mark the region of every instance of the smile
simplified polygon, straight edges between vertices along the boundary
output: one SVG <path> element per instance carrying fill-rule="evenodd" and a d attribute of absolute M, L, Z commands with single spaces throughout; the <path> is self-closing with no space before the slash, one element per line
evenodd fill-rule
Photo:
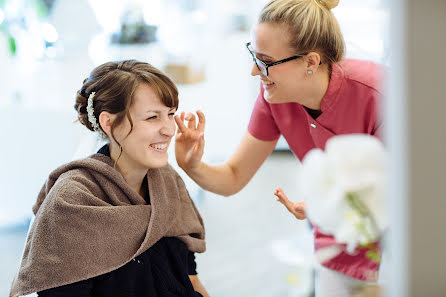
<path fill-rule="evenodd" d="M 168 143 L 159 143 L 155 144 L 151 144 L 150 147 L 156 150 L 162 151 L 166 149 L 168 147 Z"/>
<path fill-rule="evenodd" d="M 267 90 L 271 88 L 276 84 L 270 81 L 262 80 L 262 84 L 265 90 L 266 88 Z"/>

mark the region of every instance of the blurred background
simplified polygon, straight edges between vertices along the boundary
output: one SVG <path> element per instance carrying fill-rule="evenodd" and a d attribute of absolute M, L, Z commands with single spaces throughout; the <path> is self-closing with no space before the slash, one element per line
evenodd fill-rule
<path fill-rule="evenodd" d="M 12 279 L 18 268 L 36 196 L 50 171 L 63 163 L 93 153 L 100 145 L 94 134 L 75 121 L 74 100 L 76 92 L 93 67 L 107 61 L 133 58 L 148 62 L 166 72 L 178 85 L 180 96 L 180 111 L 202 110 L 207 116 L 205 160 L 212 163 L 223 161 L 232 153 L 245 131 L 259 88 L 259 80 L 250 76 L 252 61 L 244 45 L 250 39 L 250 31 L 265 0 L 45 0 L 0 0 L 0 123 L 2 134 L 0 177 L 1 198 L 0 217 L 0 296 L 7 296 Z M 280 185 L 292 200 L 299 200 L 293 194 L 299 162 L 288 149 L 287 144 L 281 139 L 277 148 L 247 187 L 233 197 L 225 198 L 201 190 L 181 171 L 192 196 L 205 220 L 208 250 L 197 258 L 200 279 L 213 297 L 269 296 L 313 296 L 312 237 L 308 223 L 295 220 L 274 198 L 273 191 Z M 389 7 L 385 0 L 343 0 L 333 11 L 339 21 L 347 46 L 347 57 L 371 60 L 389 66 Z M 176 167 L 172 146 L 170 150 L 170 163 Z"/>

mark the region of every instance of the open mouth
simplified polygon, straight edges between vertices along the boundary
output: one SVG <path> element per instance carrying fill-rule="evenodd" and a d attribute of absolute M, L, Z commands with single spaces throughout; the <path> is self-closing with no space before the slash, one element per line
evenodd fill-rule
<path fill-rule="evenodd" d="M 151 148 L 156 150 L 159 151 L 165 151 L 167 149 L 168 145 L 168 143 L 159 143 L 155 144 L 151 144 L 150 146 Z"/>
<path fill-rule="evenodd" d="M 270 81 L 262 80 L 262 82 L 264 89 L 269 89 L 275 85 L 276 84 Z"/>

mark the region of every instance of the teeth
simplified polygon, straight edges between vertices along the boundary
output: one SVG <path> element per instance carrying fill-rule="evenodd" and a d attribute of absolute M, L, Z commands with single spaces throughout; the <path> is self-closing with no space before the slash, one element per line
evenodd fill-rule
<path fill-rule="evenodd" d="M 273 82 L 263 81 L 261 82 L 265 85 L 269 85 L 274 84 Z"/>
<path fill-rule="evenodd" d="M 166 148 L 167 146 L 167 144 L 157 144 L 155 145 L 150 145 L 151 147 L 156 149 L 158 150 L 162 150 Z"/>

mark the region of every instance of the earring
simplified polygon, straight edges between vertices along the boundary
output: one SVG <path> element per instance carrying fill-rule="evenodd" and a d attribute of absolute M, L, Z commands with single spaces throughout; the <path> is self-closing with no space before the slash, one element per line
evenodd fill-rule
<path fill-rule="evenodd" d="M 314 72 L 310 69 L 308 69 L 307 72 L 308 75 L 312 75 L 313 73 Z"/>

